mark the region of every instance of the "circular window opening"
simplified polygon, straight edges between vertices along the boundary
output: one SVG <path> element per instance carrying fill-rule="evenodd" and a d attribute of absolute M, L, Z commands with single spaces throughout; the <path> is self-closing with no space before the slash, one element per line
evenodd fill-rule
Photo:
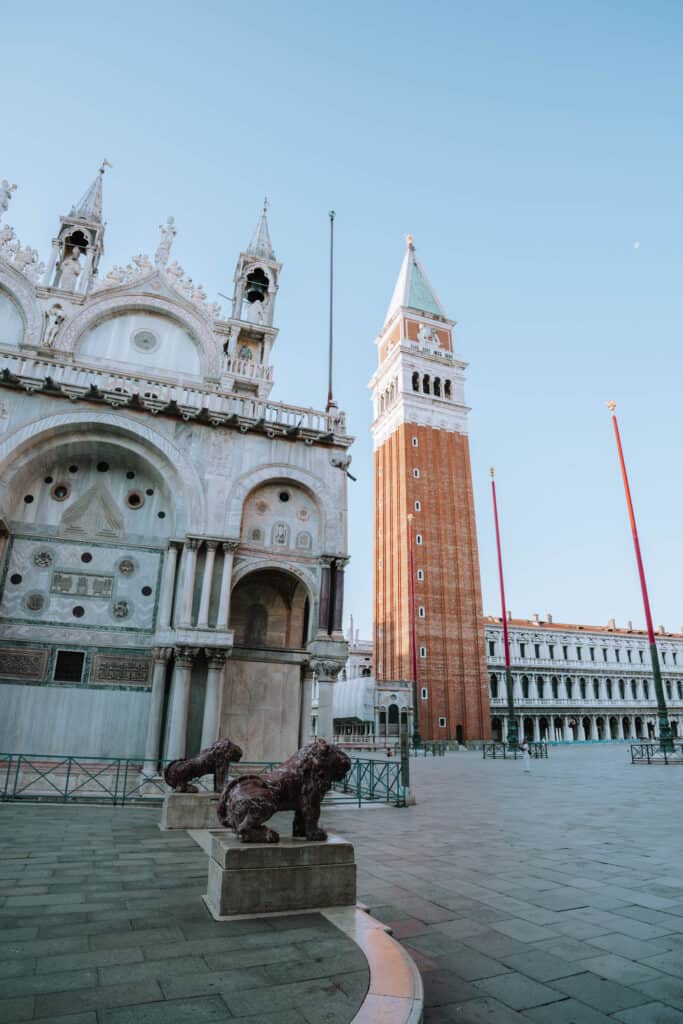
<path fill-rule="evenodd" d="M 146 586 L 142 587 L 141 591 L 144 596 L 150 596 L 152 593 L 152 588 L 149 586 Z"/>
<path fill-rule="evenodd" d="M 17 585 L 21 583 L 23 578 L 21 574 L 16 573 L 11 575 L 10 580 L 11 584 Z"/>
<path fill-rule="evenodd" d="M 84 552 L 81 556 L 81 561 L 84 563 L 89 563 L 91 562 L 93 557 L 91 553 L 87 552 Z"/>
<path fill-rule="evenodd" d="M 285 491 L 281 491 L 279 494 L 279 500 L 283 502 L 287 502 L 290 500 L 290 496 L 289 492 Z"/>
<path fill-rule="evenodd" d="M 97 471 L 103 473 L 107 472 L 109 469 L 109 465 L 106 461 L 102 461 L 97 464 Z"/>
<path fill-rule="evenodd" d="M 136 475 L 134 471 L 128 471 L 126 474 L 126 478 L 129 479 L 134 479 Z"/>
<path fill-rule="evenodd" d="M 152 496 L 154 493 L 154 489 L 152 488 L 147 488 L 145 492 L 147 496 Z"/>
<path fill-rule="evenodd" d="M 47 476 L 44 478 L 44 482 L 47 484 L 51 484 L 53 481 L 53 477 L 51 476 Z"/>
<path fill-rule="evenodd" d="M 82 606 L 75 606 L 72 610 L 72 615 L 77 618 L 83 617 L 85 610 Z"/>
<path fill-rule="evenodd" d="M 151 352 L 157 349 L 159 345 L 159 340 L 156 334 L 150 330 L 146 329 L 137 331 L 133 334 L 132 339 L 133 345 L 140 351 L 147 352 Z"/>
<path fill-rule="evenodd" d="M 70 491 L 70 486 L 65 483 L 59 483 L 54 485 L 51 491 L 51 497 L 57 501 L 64 501 L 69 497 Z"/>
<path fill-rule="evenodd" d="M 76 464 L 69 466 L 69 472 L 73 474 L 77 473 L 79 468 Z"/>
<path fill-rule="evenodd" d="M 145 501 L 143 494 L 139 491 L 131 491 L 126 495 L 125 502 L 130 508 L 135 510 L 141 508 Z"/>
<path fill-rule="evenodd" d="M 34 500 L 34 496 L 31 494 L 26 494 L 23 499 L 26 504 L 31 504 Z"/>
<path fill-rule="evenodd" d="M 163 519 L 166 517 L 166 513 L 163 511 L 159 511 L 158 514 L 157 513 L 159 519 Z"/>

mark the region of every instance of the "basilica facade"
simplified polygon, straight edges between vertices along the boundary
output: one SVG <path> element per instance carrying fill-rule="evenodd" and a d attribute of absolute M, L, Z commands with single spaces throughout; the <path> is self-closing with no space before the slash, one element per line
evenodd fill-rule
<path fill-rule="evenodd" d="M 44 260 L 7 225 L 9 207 L 22 198 L 6 180 L 0 186 L 0 646 L 0 745 L 7 752 L 170 758 L 194 753 L 223 734 L 239 744 L 250 761 L 287 757 L 310 733 L 312 681 L 318 679 L 318 734 L 332 735 L 332 686 L 347 657 L 342 625 L 344 567 L 347 560 L 346 470 L 350 443 L 343 413 L 333 404 L 322 412 L 272 401 L 276 300 L 282 267 L 272 247 L 265 205 L 252 239 L 237 257 L 231 308 L 224 312 L 172 257 L 176 226 L 172 216 L 161 226 L 157 250 L 106 270 L 104 258 L 103 166 L 83 196 L 59 219 L 49 253 Z"/>

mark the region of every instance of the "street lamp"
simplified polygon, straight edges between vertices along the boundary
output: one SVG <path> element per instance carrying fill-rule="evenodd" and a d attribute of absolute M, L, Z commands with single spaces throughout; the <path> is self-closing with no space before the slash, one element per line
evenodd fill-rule
<path fill-rule="evenodd" d="M 502 559 L 495 483 L 494 476 L 494 470 L 492 466 L 490 470 L 498 561 L 504 648 L 508 714 L 507 742 L 512 750 L 516 750 L 518 746 L 518 731 L 514 708 L 513 681 L 511 670 L 509 642 Z"/>
<path fill-rule="evenodd" d="M 639 575 L 645 614 L 654 682 L 658 708 L 660 745 L 663 751 L 672 752 L 674 748 L 663 687 L 660 667 L 653 626 L 648 593 L 635 518 L 616 414 L 616 402 L 612 399 L 606 403 L 611 414 L 621 471 Z"/>

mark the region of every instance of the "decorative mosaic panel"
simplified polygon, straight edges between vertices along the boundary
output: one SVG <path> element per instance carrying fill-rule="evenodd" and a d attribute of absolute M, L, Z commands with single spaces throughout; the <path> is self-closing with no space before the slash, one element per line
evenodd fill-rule
<path fill-rule="evenodd" d="M 114 577 L 70 572 L 56 571 L 52 574 L 51 589 L 53 593 L 71 594 L 80 596 L 108 598 L 112 595 L 114 584 Z"/>
<path fill-rule="evenodd" d="M 46 674 L 48 659 L 48 650 L 0 647 L 0 678 L 26 679 L 33 680 L 43 680 Z"/>
<path fill-rule="evenodd" d="M 98 654 L 93 658 L 90 673 L 90 682 L 97 683 L 103 683 L 137 685 L 148 685 L 151 677 L 152 662 L 150 658 Z"/>

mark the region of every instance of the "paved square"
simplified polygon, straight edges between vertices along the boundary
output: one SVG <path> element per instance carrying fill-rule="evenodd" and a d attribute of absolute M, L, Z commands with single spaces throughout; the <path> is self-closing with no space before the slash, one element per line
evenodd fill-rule
<path fill-rule="evenodd" d="M 531 775 L 523 775 L 520 762 L 483 760 L 480 753 L 470 752 L 410 761 L 418 804 L 408 809 L 335 810 L 327 815 L 335 830 L 354 842 L 359 870 L 359 899 L 395 930 L 395 934 L 411 952 L 422 973 L 426 999 L 425 1022 L 574 1024 L 627 1021 L 637 1024 L 683 1022 L 683 873 L 679 868 L 683 837 L 683 768 L 631 767 L 628 744 L 552 747 L 548 761 L 533 761 Z"/>

